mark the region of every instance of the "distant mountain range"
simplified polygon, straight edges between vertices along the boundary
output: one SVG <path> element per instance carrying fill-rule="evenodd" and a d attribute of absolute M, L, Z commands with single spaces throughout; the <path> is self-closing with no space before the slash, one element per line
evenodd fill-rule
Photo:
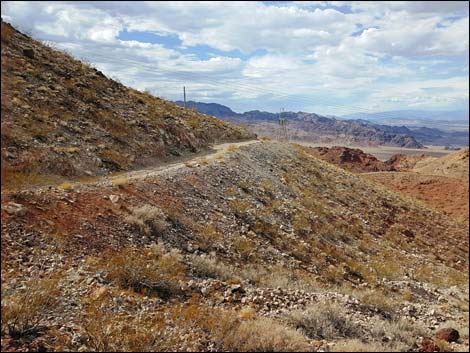
<path fill-rule="evenodd" d="M 288 130 L 289 138 L 293 140 L 306 141 L 317 143 L 333 143 L 362 146 L 367 145 L 384 145 L 411 148 L 422 148 L 424 144 L 437 145 L 467 146 L 469 140 L 468 131 L 445 131 L 424 126 L 395 126 L 359 118 L 340 119 L 332 117 L 326 117 L 312 113 L 300 112 L 285 112 L 282 116 L 288 120 Z M 228 107 L 220 104 L 189 101 L 186 104 L 188 108 L 192 108 L 204 114 L 215 116 L 225 120 L 245 125 L 260 136 L 277 137 L 279 129 L 278 124 L 279 114 L 255 110 L 242 113 L 236 113 Z M 368 114 L 377 120 L 379 115 Z M 175 103 L 181 106 L 185 104 L 181 101 Z M 432 115 L 437 119 L 440 115 Z M 425 116 L 417 114 L 412 116 Z"/>
<path fill-rule="evenodd" d="M 460 131 L 469 131 L 469 112 L 464 110 L 446 111 L 403 110 L 400 110 L 398 111 L 389 111 L 377 113 L 356 113 L 342 116 L 341 119 L 360 119 L 365 120 L 379 124 L 390 125 L 403 125 L 409 127 L 423 127 L 436 128 L 440 130 L 451 132 Z"/>
<path fill-rule="evenodd" d="M 446 111 L 437 111 L 415 110 L 399 110 L 395 111 L 389 111 L 374 113 L 362 113 L 362 112 L 350 114 L 342 116 L 343 118 L 362 119 L 370 120 L 381 119 L 419 119 L 425 119 L 429 121 L 464 121 L 468 122 L 469 116 L 469 112 L 464 110 Z"/>

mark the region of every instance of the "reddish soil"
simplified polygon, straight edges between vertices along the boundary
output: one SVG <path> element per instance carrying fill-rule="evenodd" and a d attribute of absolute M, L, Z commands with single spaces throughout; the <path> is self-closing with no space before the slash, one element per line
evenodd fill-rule
<path fill-rule="evenodd" d="M 377 173 L 367 174 L 366 177 L 380 183 L 392 190 L 422 201 L 430 207 L 447 214 L 460 221 L 469 222 L 469 185 L 467 181 L 459 179 L 441 176 L 435 176 L 406 172 L 395 172 L 393 173 Z"/>
<path fill-rule="evenodd" d="M 334 164 L 353 172 L 366 172 L 389 171 L 393 171 L 395 170 L 394 166 L 385 162 L 379 160 L 374 156 L 364 152 L 360 149 L 354 149 L 345 147 L 335 146 L 330 148 L 326 147 L 322 147 L 306 148 L 307 151 L 316 157 L 326 161 L 329 163 Z"/>

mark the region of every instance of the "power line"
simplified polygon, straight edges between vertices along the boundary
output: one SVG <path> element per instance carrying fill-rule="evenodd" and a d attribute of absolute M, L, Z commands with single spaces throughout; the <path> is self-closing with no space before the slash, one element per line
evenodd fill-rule
<path fill-rule="evenodd" d="M 291 93 L 270 89 L 264 87 L 248 85 L 243 83 L 235 82 L 231 79 L 227 78 L 226 80 L 222 81 L 204 76 L 205 72 L 192 72 L 181 70 L 165 70 L 160 68 L 156 68 L 154 64 L 144 63 L 134 60 L 126 60 L 127 63 L 134 62 L 141 70 L 152 75 L 165 76 L 167 82 L 174 80 L 182 82 L 192 81 L 194 84 L 225 88 L 230 88 L 236 91 L 240 90 L 258 94 L 267 94 L 278 97 L 283 98 L 283 102 L 293 106 L 298 105 L 323 108 L 327 107 L 336 112 L 335 115 L 344 115 L 355 112 L 368 112 L 373 113 L 377 110 L 361 106 L 356 106 L 348 104 L 329 104 L 324 98 L 316 97 L 315 99 L 299 96 L 293 97 Z M 328 90 L 317 88 L 310 88 L 309 91 L 324 92 L 328 92 Z M 94 53 L 93 57 L 100 57 L 109 60 L 109 56 Z M 368 89 L 369 92 L 375 93 L 384 92 L 379 90 L 372 90 Z M 197 92 L 192 93 L 197 97 Z"/>

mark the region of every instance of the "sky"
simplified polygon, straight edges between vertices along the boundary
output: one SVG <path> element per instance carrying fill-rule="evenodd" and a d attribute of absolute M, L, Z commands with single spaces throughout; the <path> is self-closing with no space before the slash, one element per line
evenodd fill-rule
<path fill-rule="evenodd" d="M 3 19 L 32 36 L 91 64 L 108 76 L 136 89 L 150 91 L 153 95 L 172 100 L 182 100 L 184 85 L 189 100 L 224 104 L 239 112 L 257 109 L 275 112 L 282 108 L 288 111 L 303 111 L 340 116 L 356 112 L 420 109 L 429 110 L 468 110 L 469 96 L 469 3 L 465 1 L 420 2 L 416 1 L 366 2 L 311 1 L 297 2 L 169 2 L 107 2 L 91 1 L 69 2 L 40 2 L 2 1 L 1 14 Z"/>

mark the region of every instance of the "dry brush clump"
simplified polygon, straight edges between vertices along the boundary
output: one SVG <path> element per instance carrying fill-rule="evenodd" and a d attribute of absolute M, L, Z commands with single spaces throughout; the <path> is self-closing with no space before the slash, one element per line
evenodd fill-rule
<path fill-rule="evenodd" d="M 253 283 L 258 287 L 271 288 L 277 288 L 298 290 L 302 290 L 308 292 L 314 292 L 318 291 L 320 284 L 307 272 L 297 269 L 292 269 L 286 268 L 280 265 L 268 266 L 264 266 L 260 264 L 246 264 L 239 273 L 240 277 Z"/>
<path fill-rule="evenodd" d="M 211 256 L 205 256 L 191 255 L 191 268 L 193 273 L 197 276 L 203 278 L 212 278 L 219 279 L 225 281 L 236 277 L 236 270 L 231 266 L 218 261 L 215 257 Z"/>
<path fill-rule="evenodd" d="M 358 339 L 348 339 L 344 340 L 341 340 L 335 343 L 335 345 L 331 348 L 330 352 L 387 352 L 389 348 L 380 343 L 376 342 L 364 342 Z"/>
<path fill-rule="evenodd" d="M 197 235 L 198 243 L 199 247 L 204 251 L 207 251 L 218 244 L 221 241 L 222 237 L 214 225 L 209 223 L 210 224 L 198 225 L 195 226 L 195 231 Z"/>
<path fill-rule="evenodd" d="M 2 290 L 1 317 L 1 325 L 2 335 L 7 334 L 13 338 L 18 338 L 23 336 L 36 334 L 43 329 L 49 315 L 54 312 L 60 299 L 59 276 L 58 275 L 40 279 L 32 279 L 21 289 L 16 291 Z"/>
<path fill-rule="evenodd" d="M 322 304 L 318 306 L 311 306 L 303 311 L 295 311 L 288 314 L 287 321 L 296 328 L 301 330 L 304 334 L 313 339 L 324 339 L 351 338 L 358 337 L 361 333 L 357 328 L 343 312 L 343 309 L 339 306 L 335 304 Z"/>
<path fill-rule="evenodd" d="M 403 319 L 384 320 L 376 319 L 371 322 L 370 328 L 370 332 L 373 340 L 380 342 L 386 337 L 388 349 L 389 351 L 404 350 L 411 349 L 416 344 L 418 337 L 426 337 L 427 333 L 425 329 L 417 323 Z"/>
<path fill-rule="evenodd" d="M 305 336 L 300 331 L 284 326 L 269 318 L 258 318 L 253 320 L 242 321 L 237 327 L 226 334 L 221 343 L 223 350 L 235 352 L 301 352 L 312 351 Z"/>
<path fill-rule="evenodd" d="M 135 226 L 143 232 L 144 234 L 149 235 L 161 236 L 167 230 L 169 226 L 166 220 L 166 214 L 159 208 L 148 204 L 141 206 L 132 208 L 131 214 L 126 217 L 126 222 L 127 222 Z"/>
<path fill-rule="evenodd" d="M 292 328 L 286 326 L 281 323 L 269 318 L 258 318 L 252 308 L 244 308 L 238 313 L 232 310 L 224 310 L 209 308 L 196 303 L 191 303 L 181 308 L 172 309 L 170 318 L 174 325 L 183 333 L 188 327 L 194 330 L 200 330 L 212 344 L 214 349 L 218 351 L 253 352 L 262 352 L 311 351 L 310 347 L 306 338 L 301 332 Z"/>
<path fill-rule="evenodd" d="M 130 247 L 124 248 L 118 251 L 110 251 L 104 254 L 102 258 L 98 259 L 98 267 L 106 273 L 106 278 L 112 283 L 120 287 L 149 295 L 156 295 L 163 299 L 168 299 L 171 297 L 183 294 L 177 281 L 185 276 L 186 269 L 179 251 L 175 249 L 167 250 L 161 243 L 150 248 L 136 248 Z"/>
<path fill-rule="evenodd" d="M 87 349 L 94 351 L 106 352 L 121 351 L 136 352 L 171 351 L 177 342 L 177 337 L 175 333 L 167 329 L 167 325 L 160 313 L 147 313 L 144 315 L 135 315 L 116 312 L 114 306 L 110 297 L 105 297 L 87 305 L 81 316 L 82 328 L 83 328 L 82 339 Z"/>

